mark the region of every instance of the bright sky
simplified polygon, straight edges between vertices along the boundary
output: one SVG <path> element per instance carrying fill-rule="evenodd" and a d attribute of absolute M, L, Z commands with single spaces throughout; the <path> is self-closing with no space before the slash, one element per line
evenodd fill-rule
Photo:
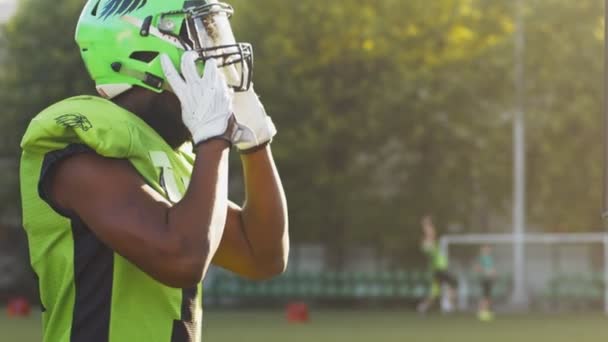
<path fill-rule="evenodd" d="M 0 0 L 0 23 L 6 21 L 14 12 L 16 5 L 16 0 Z"/>

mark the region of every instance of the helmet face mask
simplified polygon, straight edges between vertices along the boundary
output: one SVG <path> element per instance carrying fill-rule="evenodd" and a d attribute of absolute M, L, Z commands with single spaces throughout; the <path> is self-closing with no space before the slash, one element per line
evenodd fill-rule
<path fill-rule="evenodd" d="M 229 4 L 217 2 L 208 2 L 202 5 L 187 7 L 180 11 L 174 11 L 161 14 L 158 27 L 159 31 L 165 34 L 171 35 L 178 39 L 185 50 L 195 50 L 203 61 L 214 59 L 218 62 L 217 65 L 223 70 L 229 85 L 236 91 L 245 91 L 249 89 L 252 81 L 253 63 L 253 53 L 252 46 L 247 43 L 236 43 L 229 21 L 234 11 Z M 176 33 L 177 24 L 181 21 L 183 22 Z"/>
<path fill-rule="evenodd" d="M 210 48 L 205 48 L 198 50 L 203 60 L 216 59 L 220 68 L 223 68 L 229 85 L 237 92 L 247 91 L 251 87 L 253 70 L 253 53 L 251 44 L 245 43 L 237 43 L 232 45 L 222 45 Z"/>
<path fill-rule="evenodd" d="M 159 54 L 167 54 L 174 64 L 179 65 L 181 57 L 185 51 L 196 51 L 200 57 L 201 64 L 214 58 L 223 72 L 229 85 L 236 91 L 246 91 L 251 87 L 253 68 L 253 52 L 250 43 L 236 43 L 229 20 L 234 11 L 230 5 L 213 0 L 88 0 L 79 21 L 76 33 L 76 40 L 81 49 L 83 59 L 91 76 L 95 80 L 99 93 L 106 98 L 112 98 L 128 90 L 134 86 L 139 86 L 157 92 L 169 89 L 160 65 Z"/>

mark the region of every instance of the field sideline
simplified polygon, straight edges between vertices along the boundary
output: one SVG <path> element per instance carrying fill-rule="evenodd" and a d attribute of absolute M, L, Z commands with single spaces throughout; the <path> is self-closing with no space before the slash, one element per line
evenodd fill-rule
<path fill-rule="evenodd" d="M 481 323 L 468 315 L 443 316 L 436 314 L 425 317 L 420 317 L 410 312 L 354 311 L 313 311 L 311 323 L 300 325 L 294 325 L 286 323 L 281 312 L 259 311 L 219 311 L 209 309 L 205 314 L 205 322 L 204 341 L 219 342 L 245 341 L 252 342 L 282 341 L 299 342 L 332 342 L 336 341 L 357 342 L 519 342 L 602 342 L 608 341 L 608 318 L 600 314 L 538 315 L 525 315 L 499 316 L 496 321 L 489 323 Z M 35 315 L 28 319 L 8 319 L 3 311 L 0 317 L 0 342 L 31 342 L 40 341 L 39 315 Z"/>

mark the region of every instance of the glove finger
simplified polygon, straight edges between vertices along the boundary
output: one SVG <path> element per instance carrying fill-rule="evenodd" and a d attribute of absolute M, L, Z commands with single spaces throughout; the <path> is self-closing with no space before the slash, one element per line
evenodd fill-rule
<path fill-rule="evenodd" d="M 179 97 L 183 94 L 186 88 L 186 85 L 184 81 L 177 71 L 174 65 L 166 54 L 161 54 L 161 66 L 166 79 L 169 83 L 175 94 Z"/>
<path fill-rule="evenodd" d="M 232 101 L 234 96 L 234 92 L 232 88 L 228 84 L 226 76 L 224 72 L 218 67 L 216 67 L 217 72 L 216 73 L 217 80 L 217 84 L 221 84 L 221 86 L 226 97 L 230 100 L 232 106 Z"/>
<path fill-rule="evenodd" d="M 217 66 L 217 62 L 214 61 L 211 67 L 214 69 L 213 74 L 209 77 L 214 77 L 213 84 L 220 90 L 220 94 L 228 104 L 231 113 L 232 112 L 233 104 L 232 102 L 234 94 L 233 90 L 229 87 L 227 83 L 226 78 L 223 72 L 221 72 Z"/>
<path fill-rule="evenodd" d="M 194 86 L 199 83 L 200 79 L 196 65 L 196 61 L 198 58 L 198 54 L 194 51 L 189 51 L 183 54 L 182 60 L 181 69 L 187 84 L 191 86 Z"/>
<path fill-rule="evenodd" d="M 214 86 L 219 83 L 218 77 L 219 71 L 217 67 L 217 63 L 214 59 L 210 59 L 205 62 L 204 74 L 201 80 L 201 83 L 206 85 L 207 86 Z"/>
<path fill-rule="evenodd" d="M 213 74 L 209 76 L 213 77 L 213 84 L 217 87 L 222 90 L 223 94 L 227 94 L 229 90 L 226 79 L 224 74 L 217 66 L 217 62 L 213 61 L 211 68 L 213 69 Z"/>

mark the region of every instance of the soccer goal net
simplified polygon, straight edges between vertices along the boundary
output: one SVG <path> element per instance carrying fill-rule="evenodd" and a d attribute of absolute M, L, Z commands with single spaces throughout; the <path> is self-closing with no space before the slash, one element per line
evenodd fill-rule
<path fill-rule="evenodd" d="M 459 279 L 458 298 L 458 306 L 462 311 L 474 308 L 481 295 L 481 274 L 477 268 L 481 247 L 488 245 L 496 272 L 492 295 L 496 308 L 509 307 L 512 298 L 514 283 L 519 282 L 524 284 L 527 307 L 534 310 L 553 311 L 564 311 L 602 309 L 608 315 L 608 234 L 527 234 L 520 240 L 524 247 L 525 256 L 523 270 L 518 270 L 513 257 L 515 242 L 512 234 L 474 234 L 446 235 L 441 238 L 441 247 L 444 254 L 448 256 L 451 272 Z"/>

